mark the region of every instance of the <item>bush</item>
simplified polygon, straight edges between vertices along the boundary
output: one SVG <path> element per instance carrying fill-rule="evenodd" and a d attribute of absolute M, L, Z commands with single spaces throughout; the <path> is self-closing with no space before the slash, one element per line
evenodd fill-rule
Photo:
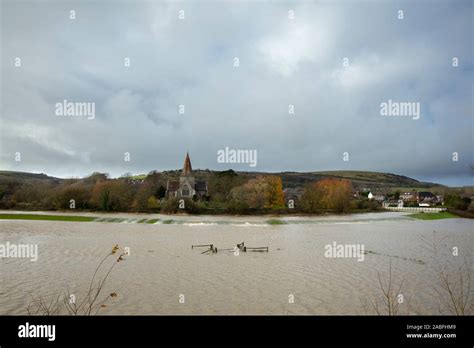
<path fill-rule="evenodd" d="M 91 197 L 92 186 L 81 183 L 75 183 L 70 185 L 66 185 L 60 188 L 56 196 L 55 203 L 59 209 L 72 209 L 71 204 L 71 200 L 74 200 L 75 209 L 88 209 L 90 206 L 89 202 Z"/>
<path fill-rule="evenodd" d="M 447 195 L 445 202 L 446 206 L 447 206 L 456 210 L 467 210 L 469 207 L 471 203 L 471 199 L 468 197 L 462 197 L 458 195 L 454 194 L 449 194 L 451 195 Z"/>
<path fill-rule="evenodd" d="M 355 200 L 351 202 L 350 207 L 351 209 L 368 210 L 380 210 L 382 205 L 378 202 L 374 200 L 364 199 L 358 199 L 360 200 Z"/>
<path fill-rule="evenodd" d="M 257 178 L 249 180 L 248 182 L 243 185 L 233 188 L 230 192 L 229 196 L 231 201 L 228 205 L 231 209 L 245 209 L 249 208 L 254 209 L 261 209 L 284 208 L 284 197 L 281 178 L 274 176 L 258 176 Z"/>
<path fill-rule="evenodd" d="M 95 184 L 92 193 L 91 203 L 98 208 L 105 211 L 128 211 L 132 204 L 132 191 L 129 185 L 124 180 L 112 180 L 108 181 L 100 181 Z"/>
<path fill-rule="evenodd" d="M 161 206 L 161 212 L 166 213 L 170 213 L 170 214 L 179 212 L 178 211 L 179 198 L 168 198 Z"/>
<path fill-rule="evenodd" d="M 161 207 L 161 212 L 170 214 L 187 212 L 186 213 L 194 214 L 198 213 L 204 209 L 205 204 L 200 202 L 195 202 L 191 199 L 185 198 L 170 198 L 163 203 Z M 184 202 L 184 208 L 179 207 Z"/>
<path fill-rule="evenodd" d="M 301 202 L 304 210 L 310 213 L 314 213 L 322 211 L 333 211 L 339 213 L 346 211 L 350 206 L 352 198 L 352 186 L 350 181 L 345 179 L 324 179 L 309 185 L 305 188 Z"/>
<path fill-rule="evenodd" d="M 160 204 L 156 197 L 155 196 L 151 196 L 148 198 L 147 205 L 148 210 L 152 211 L 156 211 L 159 210 L 160 206 Z"/>

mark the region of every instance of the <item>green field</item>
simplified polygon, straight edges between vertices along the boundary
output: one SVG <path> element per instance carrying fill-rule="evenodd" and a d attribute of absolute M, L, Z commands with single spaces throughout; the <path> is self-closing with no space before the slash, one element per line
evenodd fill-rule
<path fill-rule="evenodd" d="M 73 221 L 88 222 L 93 221 L 97 219 L 97 217 L 79 216 L 55 215 L 50 215 L 28 214 L 0 214 L 0 219 L 28 220 L 37 220 L 60 221 Z"/>
<path fill-rule="evenodd" d="M 426 220 L 435 220 L 451 218 L 455 218 L 459 217 L 453 214 L 445 211 L 437 213 L 421 213 L 411 214 L 407 216 L 410 217 L 417 219 Z"/>
<path fill-rule="evenodd" d="M 104 217 L 74 216 L 64 215 L 51 215 L 29 214 L 0 214 L 0 219 L 23 220 L 37 220 L 60 221 L 65 221 L 88 222 L 94 221 L 99 222 L 118 223 L 128 220 L 124 218 Z M 138 223 L 142 223 L 153 224 L 160 220 L 158 219 L 142 219 L 136 222 Z M 170 219 L 168 223 L 173 222 Z"/>

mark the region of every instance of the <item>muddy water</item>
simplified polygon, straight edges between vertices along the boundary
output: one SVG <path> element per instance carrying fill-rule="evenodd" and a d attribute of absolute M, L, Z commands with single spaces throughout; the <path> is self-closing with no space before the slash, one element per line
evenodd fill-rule
<path fill-rule="evenodd" d="M 432 240 L 434 230 L 438 237 L 448 237 L 442 242 L 448 251 L 455 246 L 459 248 L 459 257 L 454 257 L 451 252 L 441 253 L 442 263 L 455 267 L 466 257 L 471 261 L 474 250 L 474 228 L 472 219 L 450 219 L 435 221 L 414 220 L 398 213 L 371 214 L 312 218 L 304 217 L 285 218 L 285 225 L 267 225 L 268 218 L 256 217 L 164 217 L 175 221 L 171 224 L 158 224 L 0 220 L 0 243 L 38 244 L 38 261 L 9 258 L 0 259 L 0 314 L 25 314 L 31 296 L 48 298 L 68 289 L 79 298 L 87 290 L 92 273 L 100 260 L 116 244 L 130 248 L 130 254 L 125 261 L 117 264 L 105 286 L 104 294 L 115 292 L 119 295 L 100 313 L 105 314 L 357 314 L 373 313 L 368 301 L 382 301 L 378 278 L 379 272 L 383 280 L 388 280 L 390 259 L 392 266 L 394 284 L 398 285 L 403 277 L 402 293 L 405 300 L 400 306 L 400 312 L 405 315 L 409 298 L 409 314 L 438 314 L 440 298 L 436 293 L 439 282 L 432 269 L 431 254 L 425 247 L 423 239 Z M 231 248 L 243 241 L 249 246 L 269 246 L 269 253 L 240 253 L 237 257 L 232 251 L 202 256 L 199 250 L 191 249 L 192 244 L 213 244 L 219 248 Z M 359 263 L 356 258 L 325 258 L 325 245 L 334 243 L 342 244 L 360 244 L 365 246 L 364 260 Z M 131 221 L 139 216 L 122 214 Z"/>

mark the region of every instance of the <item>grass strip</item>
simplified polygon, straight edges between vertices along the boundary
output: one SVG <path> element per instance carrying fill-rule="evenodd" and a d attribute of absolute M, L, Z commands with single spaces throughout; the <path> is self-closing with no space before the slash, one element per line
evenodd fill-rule
<path fill-rule="evenodd" d="M 444 212 L 432 213 L 421 213 L 411 214 L 407 216 L 409 217 L 424 220 L 435 220 L 451 218 L 456 218 L 457 216 L 449 212 L 443 211 Z"/>
<path fill-rule="evenodd" d="M 23 220 L 36 220 L 59 221 L 71 221 L 88 222 L 93 221 L 97 219 L 97 217 L 83 216 L 79 216 L 57 215 L 50 215 L 28 214 L 0 214 L 0 219 Z"/>

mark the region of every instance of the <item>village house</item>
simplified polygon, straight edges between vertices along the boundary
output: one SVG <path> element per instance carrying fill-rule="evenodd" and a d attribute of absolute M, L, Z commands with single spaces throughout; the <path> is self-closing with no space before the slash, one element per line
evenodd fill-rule
<path fill-rule="evenodd" d="M 431 192 L 425 191 L 416 192 L 415 190 L 411 192 L 407 192 L 400 194 L 400 200 L 405 203 L 416 204 L 420 206 L 425 207 L 432 206 L 443 202 L 443 196 L 437 196 Z"/>
<path fill-rule="evenodd" d="M 383 207 L 386 208 L 393 207 L 402 208 L 404 207 L 404 203 L 403 200 L 400 199 L 398 200 L 391 199 L 391 200 L 384 201 L 382 204 Z"/>
<path fill-rule="evenodd" d="M 426 207 L 426 204 L 431 205 L 433 205 L 437 203 L 438 201 L 436 195 L 430 192 L 418 192 L 417 199 L 417 203 L 421 205 L 422 204 L 424 204 Z"/>
<path fill-rule="evenodd" d="M 401 193 L 399 197 L 403 202 L 413 202 L 413 203 L 417 202 L 417 193 L 414 191 L 410 192 Z"/>
<path fill-rule="evenodd" d="M 378 201 L 376 202 L 381 202 L 385 201 L 386 197 L 384 194 L 379 192 L 374 194 L 371 192 L 370 191 L 367 197 L 369 198 L 367 199 Z"/>
<path fill-rule="evenodd" d="M 357 199 L 359 199 L 365 197 L 371 199 L 368 197 L 372 195 L 371 190 L 370 188 L 364 187 L 362 188 L 360 188 L 353 190 L 353 197 Z"/>
<path fill-rule="evenodd" d="M 192 169 L 190 158 L 187 152 L 179 181 L 175 180 L 168 180 L 166 190 L 166 198 L 193 198 L 202 199 L 208 195 L 208 186 L 206 181 L 200 181 L 195 178 L 193 174 Z"/>
<path fill-rule="evenodd" d="M 383 194 L 381 193 L 377 193 L 373 195 L 373 199 L 378 202 L 383 202 L 386 198 L 387 197 Z"/>
<path fill-rule="evenodd" d="M 372 191 L 371 191 L 367 194 L 367 198 L 370 200 L 374 200 L 380 203 L 381 203 L 386 200 L 386 195 L 380 192 L 372 193 Z M 358 195 L 354 195 L 354 197 L 359 198 L 362 196 L 358 193 Z"/>

